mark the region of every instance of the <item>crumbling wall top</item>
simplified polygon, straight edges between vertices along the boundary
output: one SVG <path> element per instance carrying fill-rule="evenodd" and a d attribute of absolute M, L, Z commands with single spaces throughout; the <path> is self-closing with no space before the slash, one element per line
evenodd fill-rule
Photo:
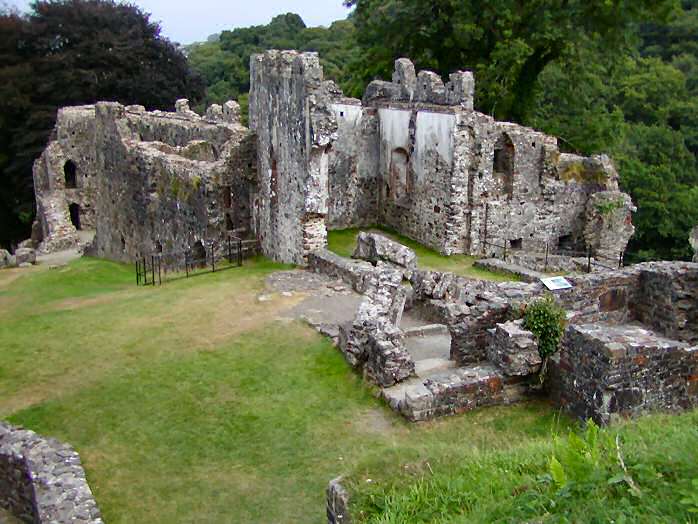
<path fill-rule="evenodd" d="M 363 101 L 367 103 L 382 100 L 397 102 L 417 102 L 427 104 L 450 106 L 459 106 L 463 109 L 472 111 L 473 107 L 475 82 L 473 74 L 468 71 L 459 71 L 451 74 L 447 83 L 438 74 L 431 71 L 421 71 L 417 74 L 413 63 L 408 58 L 399 58 L 395 63 L 395 67 L 391 83 L 376 79 L 367 86 Z"/>

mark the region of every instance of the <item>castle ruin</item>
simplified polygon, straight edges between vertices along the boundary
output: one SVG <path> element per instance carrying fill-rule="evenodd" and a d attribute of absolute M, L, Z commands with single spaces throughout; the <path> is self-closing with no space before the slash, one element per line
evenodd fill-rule
<path fill-rule="evenodd" d="M 416 72 L 409 59 L 397 60 L 392 82 L 374 81 L 368 86 L 363 100 L 346 98 L 333 82 L 324 80 L 317 53 L 270 51 L 251 57 L 250 130 L 241 125 L 237 103 L 211 107 L 203 118 L 190 110 L 185 100 L 178 101 L 176 113 L 147 112 L 141 107 L 102 102 L 92 106 L 64 108 L 59 112 L 55 133 L 34 169 L 37 210 L 33 239 L 45 253 L 77 244 L 77 230 L 96 229 L 89 253 L 124 262 L 154 252 L 188 249 L 224 238 L 230 230 L 256 242 L 261 253 L 275 260 L 305 265 L 309 254 L 326 245 L 327 230 L 382 224 L 444 254 L 498 255 L 503 249 L 520 254 L 518 260 L 525 265 L 527 254 L 561 249 L 592 251 L 597 259 L 616 261 L 633 233 L 631 198 L 618 190 L 618 175 L 607 156 L 584 157 L 560 152 L 555 138 L 519 125 L 500 122 L 473 109 L 475 82 L 471 72 L 454 72 L 446 83 L 433 72 Z"/>

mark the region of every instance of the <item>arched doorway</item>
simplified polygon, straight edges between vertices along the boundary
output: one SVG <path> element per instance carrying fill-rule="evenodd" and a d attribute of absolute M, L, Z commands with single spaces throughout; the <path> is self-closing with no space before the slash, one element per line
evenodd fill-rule
<path fill-rule="evenodd" d="M 493 162 L 493 175 L 500 180 L 503 193 L 509 200 L 513 197 L 514 183 L 514 165 L 515 149 L 512 141 L 508 134 L 502 133 L 495 144 Z"/>
<path fill-rule="evenodd" d="M 68 160 L 64 165 L 65 189 L 73 189 L 77 187 L 77 166 L 72 160 Z"/>
<path fill-rule="evenodd" d="M 397 202 L 403 200 L 407 196 L 411 189 L 408 174 L 409 155 L 405 149 L 397 148 L 391 152 L 390 174 L 389 195 Z"/>
<path fill-rule="evenodd" d="M 70 219 L 72 224 L 76 230 L 81 230 L 80 213 L 80 206 L 76 203 L 72 203 L 69 205 L 69 209 Z"/>

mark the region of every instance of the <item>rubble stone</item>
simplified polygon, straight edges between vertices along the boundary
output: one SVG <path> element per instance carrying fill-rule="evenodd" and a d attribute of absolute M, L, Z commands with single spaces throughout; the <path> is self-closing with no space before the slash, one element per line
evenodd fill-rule
<path fill-rule="evenodd" d="M 392 263 L 405 269 L 405 274 L 406 278 L 410 278 L 417 265 L 417 257 L 414 251 L 399 243 L 390 239 L 386 236 L 375 233 L 360 232 L 358 236 L 356 248 L 352 256 L 354 258 L 366 260 L 375 263 L 382 261 Z"/>
<path fill-rule="evenodd" d="M 36 264 L 36 253 L 34 249 L 30 248 L 18 248 L 15 252 L 15 259 L 18 266 L 25 263 L 32 264 Z"/>
<path fill-rule="evenodd" d="M 43 438 L 31 431 L 21 429 L 0 421 L 0 506 L 21 520 L 26 522 L 51 523 L 102 524 L 100 512 L 94 499 L 83 470 L 78 453 L 69 446 L 52 439 Z"/>
<path fill-rule="evenodd" d="M 499 324 L 490 331 L 490 339 L 487 351 L 487 359 L 493 363 L 507 376 L 527 376 L 537 373 L 540 369 L 542 362 L 538 349 L 538 344 L 532 332 L 523 329 L 521 320 Z"/>
<path fill-rule="evenodd" d="M 698 389 L 696 383 L 698 372 L 698 347 L 682 342 L 665 338 L 639 325 L 595 323 L 569 326 L 565 335 L 559 361 L 559 371 L 561 379 L 559 395 L 562 406 L 575 415 L 583 419 L 592 418 L 598 423 L 606 424 L 620 417 L 634 416 L 647 411 L 685 409 L 698 405 Z"/>

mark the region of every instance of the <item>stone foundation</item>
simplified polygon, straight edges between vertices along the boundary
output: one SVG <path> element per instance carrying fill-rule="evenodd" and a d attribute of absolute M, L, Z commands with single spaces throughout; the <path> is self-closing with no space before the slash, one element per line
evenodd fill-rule
<path fill-rule="evenodd" d="M 607 424 L 619 417 L 635 416 L 649 411 L 686 409 L 698 405 L 698 347 L 665 338 L 639 325 L 616 325 L 599 323 L 570 326 L 565 335 L 559 359 L 560 389 L 559 396 L 561 404 L 566 410 L 583 419 L 592 418 L 598 423 Z"/>
<path fill-rule="evenodd" d="M 21 520 L 27 522 L 59 524 L 102 524 L 99 510 L 87 483 L 78 453 L 69 446 L 52 439 L 43 438 L 31 431 L 25 430 L 0 422 L 0 507 L 4 508 Z"/>

